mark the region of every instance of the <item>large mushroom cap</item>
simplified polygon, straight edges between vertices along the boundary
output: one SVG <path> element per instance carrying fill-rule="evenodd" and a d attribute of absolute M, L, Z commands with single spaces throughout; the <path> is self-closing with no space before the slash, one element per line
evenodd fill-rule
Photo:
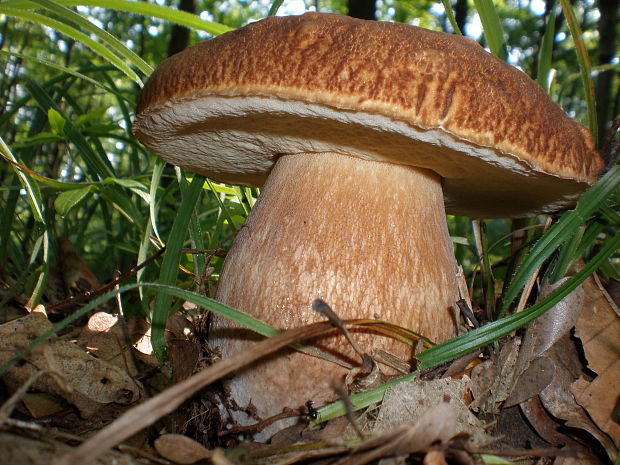
<path fill-rule="evenodd" d="M 280 154 L 332 152 L 431 169 L 441 175 L 447 212 L 475 216 L 521 216 L 553 211 L 569 206 L 599 176 L 603 164 L 586 129 L 566 116 L 528 76 L 493 56 L 468 38 L 431 31 L 402 24 L 365 21 L 329 14 L 308 14 L 301 16 L 270 18 L 196 45 L 162 62 L 142 91 L 134 133 L 149 148 L 169 162 L 223 182 L 260 187 Z"/>

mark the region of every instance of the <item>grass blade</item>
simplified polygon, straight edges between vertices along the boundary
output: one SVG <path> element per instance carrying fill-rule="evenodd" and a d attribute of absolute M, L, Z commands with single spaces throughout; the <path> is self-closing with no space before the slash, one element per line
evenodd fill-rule
<path fill-rule="evenodd" d="M 574 10 L 569 0 L 560 0 L 561 6 L 569 28 L 575 47 L 576 56 L 580 71 L 583 87 L 585 90 L 585 96 L 587 107 L 588 126 L 596 144 L 598 140 L 598 131 L 596 110 L 595 103 L 595 94 L 593 81 L 591 78 L 591 67 L 589 59 L 588 52 L 583 39 L 583 35 L 574 13 Z"/>
<path fill-rule="evenodd" d="M 482 24 L 486 41 L 492 53 L 503 60 L 507 60 L 507 52 L 502 25 L 492 0 L 474 0 L 474 3 Z"/>
<path fill-rule="evenodd" d="M 65 134 L 76 147 L 83 160 L 93 175 L 102 179 L 109 177 L 116 177 L 114 170 L 106 156 L 101 157 L 92 149 L 91 145 L 86 139 L 74 126 L 70 118 L 67 117 L 64 112 L 53 100 L 43 88 L 33 80 L 26 81 L 26 87 L 29 92 L 45 112 L 52 108 L 62 115 L 66 121 L 64 129 Z"/>
<path fill-rule="evenodd" d="M 195 174 L 192 181 L 184 193 L 179 210 L 170 232 L 162 265 L 159 280 L 161 284 L 171 285 L 175 283 L 178 273 L 178 266 L 180 262 L 181 251 L 187 232 L 189 223 L 199 196 L 203 188 L 205 177 Z M 161 295 L 156 298 L 152 319 L 152 343 L 155 354 L 161 363 L 165 360 L 167 348 L 164 336 L 165 325 L 169 314 L 169 308 L 173 298 L 168 295 Z"/>
<path fill-rule="evenodd" d="M 59 21 L 38 13 L 19 9 L 6 7 L 4 4 L 0 4 L 0 14 L 4 14 L 8 16 L 26 20 L 41 25 L 47 26 L 77 41 L 82 43 L 113 65 L 135 82 L 141 86 L 142 82 L 138 75 L 120 58 L 111 52 L 103 45 L 92 39 L 87 35 L 71 26 Z"/>
<path fill-rule="evenodd" d="M 31 180 L 31 177 L 15 166 L 20 164 L 4 141 L 0 136 L 0 153 L 9 160 L 13 162 L 12 166 L 23 188 L 26 192 L 29 204 L 30 204 L 35 221 L 45 224 L 45 219 L 43 202 L 39 188 L 37 184 Z"/>
<path fill-rule="evenodd" d="M 74 11 L 51 0 L 30 0 L 45 9 L 56 14 L 65 21 L 70 22 L 98 38 L 102 44 L 114 52 L 121 59 L 132 64 L 143 73 L 147 76 L 152 73 L 153 68 L 116 38 L 106 31 L 99 28 L 82 16 Z"/>
<path fill-rule="evenodd" d="M 219 23 L 206 21 L 195 15 L 169 7 L 143 2 L 139 2 L 124 0 L 60 0 L 56 3 L 68 7 L 82 6 L 91 7 L 96 7 L 137 14 L 142 16 L 160 19 L 175 24 L 199 31 L 203 31 L 216 36 L 234 29 Z M 3 3 L 14 8 L 32 8 L 36 6 L 31 0 L 15 0 Z"/>
<path fill-rule="evenodd" d="M 165 162 L 157 157 L 154 164 L 153 171 L 151 179 L 149 192 L 151 200 L 149 204 L 149 209 L 151 228 L 159 242 L 163 244 L 163 242 L 158 231 L 157 222 L 157 192 L 165 166 Z"/>
<path fill-rule="evenodd" d="M 278 10 L 281 6 L 283 4 L 283 0 L 274 0 L 269 10 L 268 15 L 269 16 L 275 16 Z"/>
<path fill-rule="evenodd" d="M 565 242 L 571 238 L 585 222 L 587 218 L 595 212 L 620 184 L 620 165 L 616 165 L 608 172 L 591 188 L 581 197 L 575 209 L 564 214 L 560 219 L 532 248 L 515 274 L 503 298 L 500 316 L 506 314 L 508 308 L 526 283 L 530 275 Z"/>
<path fill-rule="evenodd" d="M 548 16 L 544 35 L 542 39 L 538 58 L 537 81 L 540 86 L 548 93 L 550 88 L 550 81 L 549 77 L 552 63 L 553 47 L 555 35 L 555 26 L 556 16 L 554 12 L 551 10 Z"/>
<path fill-rule="evenodd" d="M 451 2 L 448 0 L 442 0 L 443 5 L 448 19 L 456 35 L 462 35 L 462 33 L 455 18 Z"/>
<path fill-rule="evenodd" d="M 431 368 L 447 362 L 497 340 L 502 337 L 507 335 L 541 315 L 575 289 L 620 247 L 620 231 L 578 272 L 545 299 L 523 311 L 490 323 L 423 352 L 416 357 L 420 362 L 419 370 L 423 370 Z"/>
<path fill-rule="evenodd" d="M 115 95 L 121 99 L 129 101 L 127 98 L 118 92 L 105 86 L 99 81 L 92 78 L 80 72 L 52 62 L 39 58 L 18 53 L 0 50 L 0 55 L 9 56 L 13 56 L 25 61 L 30 61 L 62 72 L 79 78 L 88 82 L 105 91 Z"/>

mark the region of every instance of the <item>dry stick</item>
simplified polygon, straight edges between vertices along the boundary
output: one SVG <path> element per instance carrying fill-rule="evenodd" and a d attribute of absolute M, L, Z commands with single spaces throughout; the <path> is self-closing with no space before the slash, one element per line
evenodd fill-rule
<path fill-rule="evenodd" d="M 234 371 L 297 341 L 314 337 L 331 330 L 333 326 L 328 322 L 320 322 L 303 327 L 291 329 L 272 338 L 259 342 L 251 348 L 219 362 L 175 385 L 163 392 L 126 412 L 113 422 L 68 454 L 61 458 L 57 465 L 84 465 L 94 460 L 107 450 L 152 424 L 181 405 L 184 401 L 200 390 Z"/>
<path fill-rule="evenodd" d="M 365 438 L 355 420 L 354 414 L 354 410 L 353 406 L 344 386 L 338 383 L 333 383 L 332 387 L 338 395 L 340 399 L 345 407 L 345 413 L 347 418 L 349 422 L 360 439 L 364 440 Z"/>
<path fill-rule="evenodd" d="M 614 300 L 602 284 L 596 272 L 592 273 L 592 277 L 598 289 L 605 299 L 610 307 L 611 307 L 618 317 L 620 317 L 620 307 L 616 304 Z"/>
<path fill-rule="evenodd" d="M 70 298 L 55 304 L 45 309 L 48 313 L 70 305 L 76 304 L 104 294 L 108 291 L 114 288 L 123 282 L 137 274 L 137 272 L 158 258 L 165 250 L 165 246 L 143 262 L 117 278 L 112 280 L 111 282 L 93 291 L 70 297 Z"/>
<path fill-rule="evenodd" d="M 46 309 L 47 313 L 72 305 L 97 297 L 118 286 L 125 281 L 133 277 L 143 268 L 161 256 L 167 248 L 163 247 L 150 257 L 127 272 L 117 277 L 110 282 L 95 290 L 71 297 L 55 304 Z M 182 249 L 180 253 L 195 254 L 204 253 L 219 257 L 226 256 L 219 248 L 211 250 Z"/>
<path fill-rule="evenodd" d="M 30 388 L 38 379 L 41 376 L 46 373 L 43 371 L 37 371 L 26 380 L 11 396 L 0 408 L 0 426 L 4 425 L 9 418 L 12 412 L 17 405 L 22 399 Z"/>
<path fill-rule="evenodd" d="M 363 364 L 365 360 L 364 357 L 366 354 L 359 346 L 351 336 L 347 329 L 343 325 L 342 321 L 331 308 L 328 304 L 321 299 L 315 299 L 312 305 L 313 310 L 324 315 L 332 325 L 339 330 L 340 330 L 354 350 L 362 359 Z"/>
<path fill-rule="evenodd" d="M 285 408 L 282 412 L 259 422 L 249 425 L 233 427 L 229 429 L 218 433 L 218 438 L 232 434 L 247 433 L 253 433 L 259 431 L 261 431 L 272 424 L 280 420 L 301 416 L 299 412 L 289 408 Z"/>

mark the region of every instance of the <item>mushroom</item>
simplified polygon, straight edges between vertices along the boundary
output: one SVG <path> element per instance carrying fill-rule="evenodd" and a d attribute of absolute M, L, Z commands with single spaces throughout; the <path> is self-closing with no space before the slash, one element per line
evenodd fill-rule
<path fill-rule="evenodd" d="M 454 306 L 459 299 L 456 265 L 444 213 L 487 217 L 518 217 L 553 211 L 573 205 L 577 197 L 598 178 L 603 164 L 586 129 L 566 116 L 529 77 L 490 54 L 471 39 L 394 23 L 364 21 L 331 14 L 306 14 L 302 16 L 269 18 L 199 44 L 164 61 L 150 78 L 141 95 L 133 132 L 145 146 L 172 164 L 225 183 L 262 187 L 261 195 L 228 254 L 220 278 L 216 299 L 282 329 L 323 319 L 310 308 L 317 297 L 328 303 L 342 319 L 377 318 L 406 327 L 440 343 L 455 335 Z M 346 371 L 337 365 L 287 349 L 240 373 L 230 382 L 231 394 L 240 406 L 254 405 L 262 418 L 311 400 L 317 405 L 333 397 L 332 380 Z M 224 357 L 250 348 L 256 336 L 218 318 L 213 335 Z M 410 346 L 365 329 L 353 336 L 368 353 L 380 348 L 408 361 L 413 356 Z M 336 357 L 350 362 L 356 358 L 340 333 L 335 333 L 311 342 Z"/>

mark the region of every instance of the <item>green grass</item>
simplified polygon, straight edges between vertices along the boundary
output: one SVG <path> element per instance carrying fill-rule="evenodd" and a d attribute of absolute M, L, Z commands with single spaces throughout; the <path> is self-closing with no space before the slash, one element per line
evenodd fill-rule
<path fill-rule="evenodd" d="M 49 275 L 58 264 L 55 240 L 69 235 L 83 257 L 105 282 L 117 268 L 126 271 L 165 245 L 164 257 L 139 272 L 136 281 L 119 289 L 128 299 L 127 314 L 149 318 L 153 326 L 153 345 L 160 360 L 165 359 L 166 347 L 162 329 L 169 314 L 185 300 L 230 318 L 267 337 L 276 330 L 192 291 L 207 262 L 204 255 L 180 253 L 183 248 L 212 249 L 229 241 L 248 215 L 257 195 L 256 190 L 226 186 L 170 168 L 147 152 L 132 136 L 131 127 L 138 89 L 154 67 L 125 45 L 128 38 L 104 31 L 72 8 L 79 5 L 109 9 L 119 21 L 181 25 L 216 36 L 232 28 L 169 8 L 146 3 L 117 0 L 86 1 L 14 0 L 0 3 L 0 14 L 6 15 L 15 26 L 9 49 L 0 51 L 0 58 L 9 64 L 2 89 L 6 107 L 0 117 L 1 186 L 0 191 L 0 259 L 2 273 L 10 279 L 1 299 L 4 304 L 17 295 L 24 296 L 30 306 L 46 301 L 45 290 Z M 530 230 L 527 244 L 518 257 L 511 255 L 508 239 L 499 240 L 497 247 L 488 247 L 506 234 L 510 224 L 505 220 L 481 221 L 482 265 L 487 282 L 474 277 L 479 265 L 469 218 L 450 218 L 451 236 L 458 238 L 456 254 L 473 286 L 474 301 L 495 317 L 494 322 L 419 354 L 420 369 L 430 368 L 500 339 L 540 315 L 597 269 L 607 277 L 616 277 L 619 241 L 618 189 L 620 170 L 616 165 L 581 198 L 577 207 L 554 219 L 552 227 L 543 235 L 540 227 Z M 570 3 L 561 1 L 573 41 L 577 67 L 566 71 L 565 80 L 581 78 L 586 121 L 595 135 L 597 125 L 589 56 Z M 520 314 L 511 314 L 515 303 L 527 281 L 539 268 L 551 282 L 560 279 L 577 259 L 584 259 L 587 265 L 544 301 L 529 306 Z M 485 42 L 494 54 L 505 59 L 509 49 L 498 11 L 491 0 L 474 1 L 483 25 Z M 548 91 L 549 75 L 554 66 L 552 50 L 553 16 L 540 46 L 536 79 Z M 359 409 L 380 400 L 389 385 L 352 397 L 353 404 Z M 59 329 L 114 295 L 114 291 L 90 303 L 53 329 Z M 57 31 L 73 49 L 71 57 L 54 48 L 50 31 Z M 320 411 L 320 421 L 343 413 L 342 405 L 336 403 Z M 223 260 L 213 257 L 211 284 L 215 284 Z M 49 54 L 44 57 L 28 43 L 36 41 Z M 283 2 L 274 2 L 269 13 L 274 15 Z M 497 300 L 497 284 L 503 284 L 503 295 Z M 536 218 L 530 223 L 542 225 L 546 218 Z M 451 10 L 447 18 L 457 30 Z M 192 273 L 182 274 L 179 266 Z"/>

